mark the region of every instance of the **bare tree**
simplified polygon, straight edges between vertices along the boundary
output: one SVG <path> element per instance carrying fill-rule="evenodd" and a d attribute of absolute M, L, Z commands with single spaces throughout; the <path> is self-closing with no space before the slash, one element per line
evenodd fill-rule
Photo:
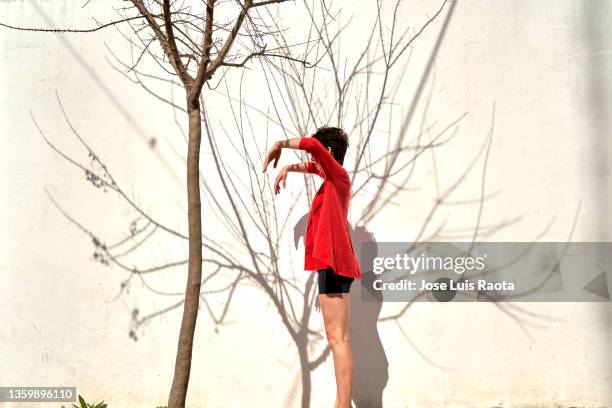
<path fill-rule="evenodd" d="M 79 33 L 91 32 L 123 23 L 128 24 L 133 31 L 133 36 L 128 40 L 141 51 L 133 69 L 145 54 L 152 58 L 169 76 L 178 78 L 186 96 L 182 103 L 188 114 L 187 183 L 188 211 L 188 238 L 189 244 L 188 271 L 182 320 L 177 350 L 174 376 L 168 402 L 169 408 L 184 407 L 190 374 L 194 335 L 198 314 L 202 273 L 202 219 L 199 174 L 202 114 L 200 101 L 203 87 L 221 67 L 242 67 L 253 57 L 270 57 L 291 58 L 288 48 L 266 49 L 265 38 L 273 34 L 262 20 L 251 16 L 257 8 L 285 2 L 287 0 L 235 1 L 209 0 L 195 6 L 176 1 L 164 0 L 160 1 L 130 0 L 130 6 L 115 9 L 120 16 L 118 20 L 102 24 L 90 29 L 54 29 L 16 27 L 0 22 L 3 27 L 25 31 L 44 32 Z M 108 183 L 101 178 L 96 179 L 101 182 Z M 117 186 L 111 181 L 110 188 Z M 239 42 L 239 36 L 245 37 Z"/>
<path fill-rule="evenodd" d="M 298 275 L 282 272 L 302 269 L 302 265 L 291 265 L 285 254 L 290 252 L 290 235 L 296 246 L 304 227 L 305 216 L 300 218 L 298 202 L 306 197 L 308 203 L 314 192 L 311 175 L 304 175 L 306 189 L 284 199 L 289 201 L 288 209 L 274 198 L 270 184 L 258 174 L 267 139 L 254 130 L 257 122 L 265 121 L 268 131 L 289 137 L 305 135 L 319 124 L 333 124 L 348 130 L 355 155 L 350 167 L 353 184 L 353 196 L 358 196 L 366 203 L 354 218 L 354 230 L 366 228 L 369 221 L 384 208 L 397 204 L 394 200 L 401 193 L 407 191 L 417 162 L 424 154 L 442 146 L 457 135 L 463 114 L 438 130 L 427 126 L 427 108 L 423 114 L 420 130 L 410 140 L 406 124 L 413 123 L 414 108 L 420 101 L 446 27 L 450 22 L 454 5 L 450 7 L 442 23 L 442 29 L 420 81 L 419 91 L 409 102 L 409 110 L 402 120 L 400 133 L 384 127 L 386 121 L 391 121 L 399 98 L 398 92 L 408 64 L 409 50 L 423 32 L 442 16 L 449 1 L 440 1 L 440 7 L 416 30 L 402 29 L 397 25 L 400 2 L 393 3 L 390 28 L 384 21 L 382 3 L 378 1 L 368 38 L 358 48 L 357 57 L 348 63 L 337 43 L 343 32 L 340 15 L 328 5 L 318 8 L 307 6 L 311 36 L 306 38 L 306 45 L 315 37 L 318 41 L 306 51 L 317 63 L 317 70 L 308 70 L 295 60 L 261 60 L 261 68 L 269 94 L 270 110 L 251 103 L 249 96 L 225 83 L 225 90 L 216 91 L 225 97 L 234 119 L 233 127 L 228 129 L 227 120 L 218 121 L 204 108 L 204 133 L 210 149 L 213 165 L 221 190 L 212 188 L 212 176 L 203 181 L 208 198 L 229 233 L 242 248 L 242 252 L 227 251 L 215 240 L 205 237 L 205 244 L 215 249 L 213 256 L 205 261 L 233 276 L 221 314 L 210 316 L 217 322 L 223 322 L 233 295 L 233 289 L 245 279 L 254 281 L 272 301 L 283 325 L 294 342 L 299 356 L 302 391 L 300 406 L 310 406 L 311 374 L 331 353 L 327 344 L 317 353 L 312 352 L 312 344 L 324 339 L 312 325 L 311 316 L 317 298 L 312 274 L 302 286 Z M 446 204 L 452 204 L 450 198 L 489 149 L 492 135 L 488 135 L 478 154 L 446 189 L 439 191 L 415 241 L 433 239 L 445 233 L 442 225 L 426 235 L 436 212 Z M 477 225 L 471 230 L 462 231 L 465 236 L 489 234 L 516 220 L 509 220 L 493 226 Z M 287 47 L 291 40 L 277 28 L 276 45 L 280 48 Z M 135 70 L 135 82 L 142 84 L 142 78 L 164 80 Z M 482 207 L 486 198 L 484 194 L 474 199 L 472 204 Z M 228 149 L 238 159 L 227 163 Z M 407 310 L 408 306 L 392 318 L 397 319 Z M 125 71 L 130 65 L 122 64 L 119 69 Z M 151 91 L 156 98 L 164 100 L 163 96 Z M 374 406 L 368 401 L 357 406 Z M 181 110 L 173 101 L 166 101 Z M 296 160 L 302 157 L 296 151 Z"/>
<path fill-rule="evenodd" d="M 508 217 L 491 225 L 484 225 L 481 220 L 485 202 L 494 196 L 486 190 L 486 171 L 494 133 L 495 107 L 493 103 L 490 133 L 484 137 L 482 145 L 471 161 L 445 186 L 439 178 L 434 152 L 458 135 L 464 114 L 437 128 L 427 122 L 431 95 L 425 100 L 425 85 L 430 82 L 430 73 L 456 6 L 456 1 L 441 1 L 439 7 L 414 31 L 398 26 L 400 2 L 388 6 L 393 16 L 384 20 L 382 2 L 378 2 L 367 40 L 359 45 L 355 58 L 344 57 L 339 41 L 344 27 L 339 14 L 330 7 L 308 8 L 313 35 L 321 39 L 309 53 L 318 62 L 316 70 L 309 70 L 292 60 L 263 60 L 258 74 L 264 73 L 272 107 L 269 111 L 253 105 L 242 91 L 218 91 L 227 98 L 235 121 L 232 130 L 205 113 L 205 130 L 217 175 L 223 187 L 221 196 L 217 190 L 208 196 L 229 234 L 234 234 L 249 262 L 242 262 L 235 253 L 214 262 L 234 273 L 236 285 L 245 275 L 257 283 L 271 299 L 285 328 L 295 343 L 301 366 L 302 408 L 310 405 L 311 372 L 327 359 L 331 351 L 326 343 L 318 352 L 312 352 L 312 344 L 324 340 L 310 320 L 317 299 L 313 274 L 306 278 L 306 285 L 298 284 L 303 279 L 288 271 L 301 270 L 303 265 L 291 265 L 285 254 L 290 252 L 288 237 L 293 234 L 295 246 L 304 228 L 305 217 L 300 217 L 298 203 L 306 198 L 309 204 L 314 191 L 311 175 L 303 175 L 307 188 L 281 200 L 286 202 L 280 205 L 269 184 L 257 177 L 265 149 L 261 135 L 254 131 L 255 123 L 263 120 L 272 134 L 284 134 L 288 138 L 306 135 L 319 125 L 328 124 L 342 127 L 351 135 L 352 155 L 347 158 L 353 184 L 352 196 L 365 203 L 352 213 L 353 231 L 364 231 L 372 218 L 391 205 L 397 205 L 397 198 L 411 189 L 416 166 L 429 155 L 436 178 L 436 189 L 428 215 L 419 222 L 421 226 L 413 242 L 448 238 L 478 241 L 518 221 L 520 217 Z M 397 131 L 384 127 L 386 122 L 391 123 L 401 97 L 399 90 L 409 62 L 409 51 L 427 27 L 436 27 L 440 30 L 418 83 L 417 92 L 402 102 L 408 109 L 400 118 Z M 444 206 L 468 205 L 476 209 L 477 216 L 473 224 L 459 231 L 445 228 L 445 222 L 434 226 L 435 216 Z M 453 199 L 468 176 L 478 175 L 481 170 L 481 192 L 470 200 Z M 396 313 L 379 318 L 380 305 L 363 306 L 377 309 L 376 321 L 398 321 L 413 303 L 408 303 Z M 358 408 L 379 406 L 374 394 L 355 399 Z M 229 144 L 241 164 L 223 162 L 221 157 Z M 286 46 L 291 40 L 282 34 L 274 37 L 280 47 Z M 419 124 L 415 114 L 417 104 L 425 105 Z M 499 305 L 501 309 L 512 316 L 512 306 Z M 416 122 L 417 130 L 412 137 L 407 128 Z M 370 382 L 380 373 L 363 373 Z M 369 391 L 383 395 L 382 388 Z M 360 307 L 358 298 L 350 307 Z M 266 249 L 257 245 L 265 241 Z M 372 329 L 367 335 L 378 335 Z M 298 160 L 304 157 L 295 152 Z"/>
<path fill-rule="evenodd" d="M 349 65 L 338 44 L 346 27 L 329 3 L 305 4 L 308 37 L 299 45 L 293 44 L 268 6 L 249 14 L 249 10 L 280 1 L 245 2 L 228 22 L 219 23 L 212 17 L 221 1 L 211 3 L 199 14 L 191 9 L 157 2 L 152 6 L 134 0 L 118 21 L 101 25 L 96 29 L 128 23 L 135 36 L 125 37 L 138 53 L 129 63 L 115 57 L 117 69 L 156 98 L 189 117 L 187 131 L 175 117 L 188 145 L 186 163 L 188 171 L 188 237 L 163 225 L 134 202 L 115 181 L 107 167 L 72 126 L 62 106 L 65 119 L 88 152 L 96 172 L 64 155 L 67 160 L 80 167 L 95 186 L 115 190 L 140 216 L 131 224 L 130 237 L 110 245 L 66 214 L 91 237 L 96 247 L 96 256 L 101 262 L 117 265 L 131 274 L 121 287 L 127 287 L 130 278 L 188 264 L 187 292 L 171 294 L 182 298 L 167 307 L 143 316 L 134 310 L 132 337 L 138 328 L 169 310 L 184 307 L 174 380 L 168 406 L 184 406 L 190 369 L 193 337 L 200 299 L 205 303 L 211 318 L 218 324 L 223 324 L 236 287 L 247 280 L 256 283 L 273 302 L 281 321 L 295 343 L 299 357 L 302 389 L 301 407 L 310 406 L 311 372 L 331 354 L 326 345 L 314 356 L 310 344 L 324 339 L 311 324 L 312 309 L 316 301 L 313 276 L 309 276 L 305 286 L 296 284 L 300 277 L 282 272 L 293 269 L 284 255 L 289 251 L 290 235 L 295 246 L 304 227 L 298 203 L 314 194 L 311 176 L 304 176 L 307 188 L 290 197 L 289 211 L 281 215 L 269 183 L 258 171 L 267 140 L 253 130 L 255 118 L 264 120 L 269 131 L 278 130 L 289 137 L 306 135 L 316 125 L 334 123 L 350 132 L 354 154 L 350 167 L 354 194 L 366 204 L 352 213 L 353 230 L 366 229 L 370 220 L 408 190 L 417 164 L 429 154 L 436 174 L 435 151 L 456 136 L 464 114 L 437 129 L 427 124 L 428 99 L 418 132 L 410 139 L 407 129 L 414 121 L 415 108 L 421 100 L 432 67 L 457 1 L 441 0 L 438 8 L 415 30 L 398 26 L 400 0 L 385 8 L 379 0 L 368 36 Z M 485 200 L 493 196 L 485 194 L 484 179 L 494 126 L 477 155 L 446 188 L 439 186 L 430 211 L 413 241 L 439 239 L 447 234 L 477 240 L 517 221 L 512 219 L 485 227 L 479 222 Z M 482 195 L 469 202 L 479 209 L 475 225 L 458 232 L 446 231 L 443 224 L 431 228 L 435 213 L 445 205 L 456 205 L 451 196 L 484 156 Z M 409 62 L 409 53 L 422 33 L 442 18 L 441 29 L 419 83 L 418 91 L 408 102 L 408 112 L 401 117 L 400 132 L 392 132 L 391 124 L 399 104 L 398 92 Z M 189 242 L 189 258 L 147 268 L 129 267 L 120 259 L 140 246 L 158 229 Z M 202 88 L 220 67 L 248 68 L 248 62 L 259 62 L 272 105 L 269 111 L 250 103 L 240 90 L 234 93 L 224 75 L 205 98 Z M 219 220 L 242 250 L 229 251 L 201 230 L 200 188 L 207 195 Z M 210 150 L 216 178 L 222 186 L 221 194 L 212 188 L 212 180 L 200 176 L 199 155 L 202 135 Z M 212 98 L 212 91 L 225 97 L 234 119 L 233 130 L 215 120 L 206 107 L 219 102 Z M 186 100 L 178 103 L 146 85 L 149 80 L 185 90 Z M 138 64 L 146 54 L 164 70 L 165 76 L 142 71 Z M 206 300 L 215 291 L 226 295 L 223 309 L 217 314 Z M 218 290 L 201 289 L 205 285 L 222 276 L 231 276 L 230 283 Z M 409 309 L 409 304 L 399 312 L 376 320 L 396 320 Z M 222 160 L 229 153 L 218 146 L 228 146 L 239 163 Z M 227 33 L 224 42 L 213 41 L 215 31 Z M 383 16 L 385 9 L 393 13 L 387 21 Z M 157 55 L 151 46 L 156 43 L 161 52 Z M 262 39 L 275 44 L 271 50 Z M 202 264 L 210 271 L 203 277 Z M 301 58 L 291 56 L 296 48 Z M 63 155 L 46 137 L 50 146 Z M 203 258 L 202 247 L 210 254 Z"/>

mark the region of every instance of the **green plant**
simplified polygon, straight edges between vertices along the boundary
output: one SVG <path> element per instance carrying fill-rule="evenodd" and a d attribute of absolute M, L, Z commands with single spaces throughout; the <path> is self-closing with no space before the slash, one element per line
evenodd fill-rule
<path fill-rule="evenodd" d="M 107 408 L 107 404 L 103 401 L 99 403 L 95 404 L 88 404 L 81 395 L 78 395 L 80 406 L 78 405 L 73 404 L 71 405 L 75 408 Z M 66 408 L 63 404 L 61 408 Z"/>

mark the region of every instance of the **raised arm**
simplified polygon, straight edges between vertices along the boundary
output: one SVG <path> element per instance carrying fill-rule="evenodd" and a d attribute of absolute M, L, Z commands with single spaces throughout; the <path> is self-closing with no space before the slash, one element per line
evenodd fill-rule
<path fill-rule="evenodd" d="M 318 175 L 322 177 L 322 173 L 318 170 L 314 162 L 306 162 L 302 163 L 294 164 L 284 166 L 280 171 L 276 177 L 274 185 L 274 193 L 277 194 L 280 192 L 280 188 L 281 182 L 284 189 L 286 186 L 286 179 L 289 172 L 309 173 L 313 173 Z"/>
<path fill-rule="evenodd" d="M 306 162 L 295 164 L 285 166 L 289 172 L 294 172 L 309 173 L 318 175 L 322 177 L 324 175 L 317 166 L 317 164 L 313 161 Z"/>
<path fill-rule="evenodd" d="M 273 167 L 276 168 L 282 151 L 282 147 L 288 148 L 299 149 L 299 142 L 301 138 L 293 138 L 295 139 L 283 140 L 275 142 L 268 152 L 265 160 L 263 166 L 263 172 L 265 173 L 270 162 L 274 160 Z"/>
<path fill-rule="evenodd" d="M 327 178 L 331 180 L 341 177 L 345 171 L 343 167 L 317 139 L 312 137 L 304 137 L 299 139 L 298 148 L 306 151 L 312 155 L 320 165 Z"/>
<path fill-rule="evenodd" d="M 285 166 L 286 170 L 290 172 L 296 172 L 305 173 L 309 172 L 309 167 L 308 163 L 304 162 L 305 163 L 301 163 L 293 164 Z"/>
<path fill-rule="evenodd" d="M 328 150 L 316 139 L 312 137 L 299 137 L 299 138 L 277 141 L 272 147 L 268 153 L 263 166 L 263 171 L 265 172 L 270 162 L 274 161 L 273 166 L 275 169 L 279 160 L 282 148 L 288 148 L 305 150 L 313 156 L 320 165 L 328 179 L 334 179 L 343 175 L 344 170 L 341 164 L 336 161 Z M 316 174 L 320 174 L 316 171 L 308 171 Z M 310 166 L 312 170 L 313 165 Z"/>

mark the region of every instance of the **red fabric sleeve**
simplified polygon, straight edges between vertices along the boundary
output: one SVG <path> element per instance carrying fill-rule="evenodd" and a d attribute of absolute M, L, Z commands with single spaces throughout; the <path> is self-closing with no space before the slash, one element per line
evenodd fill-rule
<path fill-rule="evenodd" d="M 341 164 L 335 160 L 328 150 L 316 139 L 312 137 L 301 137 L 299 144 L 299 149 L 304 150 L 311 154 L 319 163 L 328 179 L 332 180 L 341 177 L 345 171 Z M 310 171 L 310 164 L 309 166 L 309 173 Z"/>
<path fill-rule="evenodd" d="M 314 161 L 310 161 L 308 162 L 307 163 L 307 171 L 308 173 L 315 174 L 321 177 L 325 176 L 322 174 L 316 166 L 316 164 Z"/>

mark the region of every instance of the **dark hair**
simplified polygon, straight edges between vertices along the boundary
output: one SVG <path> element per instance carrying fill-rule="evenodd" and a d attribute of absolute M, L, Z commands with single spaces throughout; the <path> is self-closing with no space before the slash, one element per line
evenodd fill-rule
<path fill-rule="evenodd" d="M 312 137 L 316 139 L 326 148 L 331 147 L 333 157 L 342 165 L 348 146 L 349 146 L 347 134 L 341 128 L 324 126 L 317 129 L 317 130 Z"/>

